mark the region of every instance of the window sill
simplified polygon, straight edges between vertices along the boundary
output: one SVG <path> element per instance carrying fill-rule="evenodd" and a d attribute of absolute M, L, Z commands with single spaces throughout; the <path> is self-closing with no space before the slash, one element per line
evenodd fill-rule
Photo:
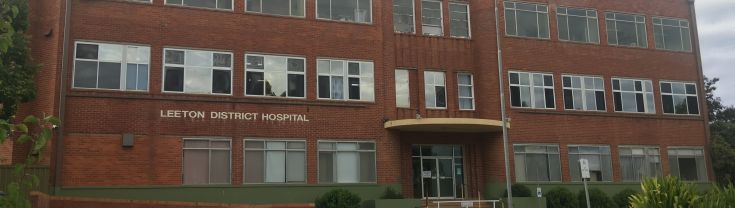
<path fill-rule="evenodd" d="M 287 19 L 302 20 L 306 20 L 306 16 L 298 16 L 282 15 L 274 14 L 262 13 L 247 11 L 246 11 L 242 14 L 247 15 L 260 16 L 265 17 L 282 18 Z"/>
<path fill-rule="evenodd" d="M 452 40 L 468 41 L 472 41 L 472 39 L 471 38 L 455 37 L 450 36 L 428 35 L 424 34 L 408 33 L 400 33 L 396 32 L 393 34 L 403 36 L 419 37 L 428 38 L 447 39 Z"/>
<path fill-rule="evenodd" d="M 558 39 L 558 40 L 560 43 L 569 44 L 583 45 L 590 46 L 601 46 L 603 45 L 599 42 L 596 43 L 592 42 L 582 42 L 578 41 L 564 40 Z"/>
<path fill-rule="evenodd" d="M 234 9 L 224 9 L 210 8 L 202 7 L 188 6 L 182 5 L 164 4 L 166 3 L 162 4 L 166 7 L 176 8 L 183 9 L 199 10 L 210 11 L 222 12 L 235 13 Z"/>
<path fill-rule="evenodd" d="M 554 41 L 550 39 L 552 38 L 548 38 L 532 37 L 516 36 L 508 35 L 507 34 L 503 37 L 506 38 L 516 39 L 525 40 L 530 40 L 545 41 L 552 42 Z"/>
<path fill-rule="evenodd" d="M 111 2 L 126 3 L 138 4 L 147 5 L 153 5 L 153 4 L 152 0 L 151 0 L 147 2 L 131 0 L 107 0 Z"/>
<path fill-rule="evenodd" d="M 371 22 L 365 23 L 348 21 L 334 20 L 330 19 L 316 18 L 316 21 L 319 22 L 335 23 L 351 25 L 370 26 L 376 26 Z"/>

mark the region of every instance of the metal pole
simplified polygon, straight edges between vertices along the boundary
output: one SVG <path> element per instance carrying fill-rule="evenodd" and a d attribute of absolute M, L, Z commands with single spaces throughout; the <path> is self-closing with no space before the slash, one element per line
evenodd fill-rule
<path fill-rule="evenodd" d="M 590 204 L 589 191 L 588 193 L 587 179 L 582 178 L 584 186 L 586 199 L 587 207 L 588 208 L 592 207 L 591 206 Z"/>
<path fill-rule="evenodd" d="M 512 192 L 511 187 L 511 179 L 509 165 L 508 130 L 507 125 L 506 104 L 504 92 L 503 71 L 502 57 L 501 36 L 499 30 L 499 26 L 498 5 L 497 0 L 494 0 L 494 10 L 496 35 L 498 68 L 498 75 L 499 91 L 501 107 L 502 124 L 503 138 L 504 160 L 505 168 L 506 184 L 506 188 L 508 195 L 508 207 L 513 208 Z"/>

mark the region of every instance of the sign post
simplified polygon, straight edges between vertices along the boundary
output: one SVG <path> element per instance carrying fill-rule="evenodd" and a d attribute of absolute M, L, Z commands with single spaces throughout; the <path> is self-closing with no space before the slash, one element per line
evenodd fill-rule
<path fill-rule="evenodd" d="M 590 178 L 589 166 L 588 161 L 587 159 L 581 159 L 579 160 L 581 172 L 581 176 L 584 186 L 585 193 L 586 199 L 587 208 L 590 208 L 590 201 L 588 187 L 587 182 Z"/>
<path fill-rule="evenodd" d="M 541 206 L 542 190 L 540 186 L 539 187 L 538 186 L 536 190 L 537 200 L 537 207 L 540 208 Z"/>

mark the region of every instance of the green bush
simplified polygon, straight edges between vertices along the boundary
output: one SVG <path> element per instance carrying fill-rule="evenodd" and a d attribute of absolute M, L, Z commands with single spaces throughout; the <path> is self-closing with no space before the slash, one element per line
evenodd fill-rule
<path fill-rule="evenodd" d="M 402 199 L 404 198 L 403 195 L 391 187 L 387 187 L 385 191 L 381 197 L 381 199 Z"/>
<path fill-rule="evenodd" d="M 527 186 L 520 184 L 515 184 L 511 186 L 513 197 L 531 197 L 533 196 L 532 192 Z M 508 195 L 508 194 L 507 190 L 506 189 L 503 195 L 506 199 Z"/>
<path fill-rule="evenodd" d="M 728 207 L 732 207 L 735 203 L 735 187 L 732 183 L 724 187 L 715 186 L 699 200 L 696 207 L 701 208 L 711 208 Z"/>
<path fill-rule="evenodd" d="M 361 198 L 356 194 L 344 189 L 336 189 L 326 193 L 320 197 L 315 200 L 315 204 L 316 208 L 360 208 Z"/>
<path fill-rule="evenodd" d="M 574 196 L 574 194 L 567 189 L 562 187 L 557 187 L 547 192 L 545 196 L 546 196 L 547 208 L 578 208 L 579 206 L 578 200 Z"/>
<path fill-rule="evenodd" d="M 657 207 L 666 208 L 676 208 L 683 207 L 681 208 L 693 207 L 696 203 L 699 197 L 694 189 L 693 185 L 680 181 L 677 177 L 668 176 L 661 178 L 652 178 L 644 180 L 641 185 L 642 192 L 632 196 L 630 199 L 631 207 L 636 208 L 659 208 Z"/>
<path fill-rule="evenodd" d="M 630 204 L 629 198 L 633 195 L 637 194 L 638 192 L 632 189 L 625 189 L 620 192 L 614 195 L 612 198 L 618 208 L 628 208 Z"/>
<path fill-rule="evenodd" d="M 589 189 L 590 205 L 591 208 L 615 208 L 617 207 L 614 201 L 607 196 L 607 194 L 598 188 Z M 578 194 L 579 207 L 587 207 L 585 191 L 581 190 Z"/>

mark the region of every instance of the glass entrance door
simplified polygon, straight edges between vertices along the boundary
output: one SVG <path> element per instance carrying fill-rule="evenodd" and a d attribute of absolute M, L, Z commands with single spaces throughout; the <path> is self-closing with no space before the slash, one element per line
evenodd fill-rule
<path fill-rule="evenodd" d="M 464 186 L 463 181 L 463 169 L 461 153 L 461 147 L 453 145 L 420 145 L 418 149 L 429 149 L 429 151 L 423 151 L 428 154 L 421 154 L 413 157 L 414 165 L 414 192 L 416 197 L 424 198 L 445 199 L 462 198 L 462 191 Z M 455 152 L 460 155 L 456 157 Z"/>

